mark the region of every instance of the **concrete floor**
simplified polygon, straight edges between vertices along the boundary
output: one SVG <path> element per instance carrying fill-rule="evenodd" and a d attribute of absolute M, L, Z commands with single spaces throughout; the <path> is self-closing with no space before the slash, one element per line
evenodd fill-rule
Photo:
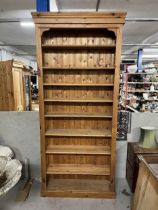
<path fill-rule="evenodd" d="M 130 210 L 131 208 L 131 194 L 129 188 L 125 179 L 117 179 L 117 198 L 115 199 L 100 199 L 78 198 L 52 198 L 40 197 L 40 184 L 38 181 L 34 181 L 33 185 L 30 192 L 29 196 L 25 202 L 16 202 L 16 194 L 19 187 L 18 185 L 15 187 L 3 197 L 0 197 L 0 210 Z"/>

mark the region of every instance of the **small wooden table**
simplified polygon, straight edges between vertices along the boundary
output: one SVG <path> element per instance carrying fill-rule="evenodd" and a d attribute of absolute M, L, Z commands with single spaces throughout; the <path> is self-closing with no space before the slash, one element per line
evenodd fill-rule
<path fill-rule="evenodd" d="M 138 174 L 139 166 L 139 162 L 138 155 L 149 156 L 147 155 L 154 154 L 158 154 L 158 147 L 157 149 L 153 149 L 149 148 L 150 149 L 144 148 L 142 148 L 138 146 L 138 143 L 134 142 L 129 142 L 128 144 L 127 153 L 126 170 L 126 178 L 130 188 L 133 193 L 135 190 Z"/>

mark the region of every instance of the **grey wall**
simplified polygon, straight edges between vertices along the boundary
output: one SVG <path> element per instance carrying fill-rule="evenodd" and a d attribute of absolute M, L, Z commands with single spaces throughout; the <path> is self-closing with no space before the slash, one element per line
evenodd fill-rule
<path fill-rule="evenodd" d="M 40 155 L 39 157 L 40 152 L 39 145 L 40 147 L 39 124 L 39 119 L 38 112 L 0 112 L 0 144 L 2 145 L 6 145 L 12 148 L 15 154 L 17 159 L 24 161 L 25 158 L 29 158 L 31 168 L 31 172 L 32 176 L 37 177 L 41 176 L 40 175 Z"/>
<path fill-rule="evenodd" d="M 140 136 L 140 127 L 145 126 L 152 126 L 157 128 L 158 130 L 158 113 L 132 113 L 132 118 L 131 129 L 131 133 L 128 134 L 128 141 L 138 141 Z M 158 132 L 156 132 L 156 137 L 158 141 Z"/>
<path fill-rule="evenodd" d="M 31 167 L 31 173 L 33 177 L 40 178 L 40 143 L 39 116 L 39 112 L 0 112 L 0 144 L 7 145 L 11 147 L 15 153 L 17 158 L 22 161 L 26 158 L 25 157 L 29 158 Z M 128 141 L 138 141 L 140 134 L 140 128 L 138 127 L 145 126 L 154 126 L 158 128 L 158 114 L 148 113 L 132 113 L 132 117 L 131 132 L 128 136 Z M 116 177 L 125 177 L 126 162 L 127 148 L 127 141 L 121 141 L 116 144 L 117 148 L 116 159 L 117 160 L 116 165 Z"/>

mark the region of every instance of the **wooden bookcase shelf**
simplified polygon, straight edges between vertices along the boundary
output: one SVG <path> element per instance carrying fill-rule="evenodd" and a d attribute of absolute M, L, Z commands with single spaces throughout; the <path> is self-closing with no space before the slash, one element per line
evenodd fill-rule
<path fill-rule="evenodd" d="M 36 36 L 37 60 L 39 71 L 40 103 L 41 150 L 41 162 L 42 184 L 41 195 L 46 196 L 111 198 L 115 198 L 115 156 L 117 120 L 119 74 L 121 49 L 122 29 L 125 19 L 126 13 L 118 13 L 32 13 L 33 18 L 36 25 Z"/>
<path fill-rule="evenodd" d="M 52 117 L 59 118 L 64 118 L 62 117 L 67 118 L 107 118 L 111 119 L 112 117 L 112 115 L 108 115 L 105 113 L 93 113 L 95 112 L 91 113 L 86 113 L 88 112 L 84 113 L 61 113 L 55 112 L 57 113 L 49 113 L 45 114 L 45 117 L 48 118 L 54 118 Z"/>
<path fill-rule="evenodd" d="M 85 155 L 87 154 L 91 155 L 89 154 L 98 155 L 111 155 L 111 153 L 110 146 L 97 146 L 81 145 L 75 145 L 75 148 L 74 145 L 48 145 L 46 150 L 46 154 L 85 154 Z"/>
<path fill-rule="evenodd" d="M 104 45 L 106 46 L 102 45 L 47 45 L 43 44 L 42 47 L 44 49 L 51 50 L 49 49 L 58 50 L 66 50 L 64 49 L 69 50 L 95 50 L 93 49 L 98 50 L 102 50 L 100 49 L 109 50 L 114 50 L 116 46 L 114 45 Z"/>
<path fill-rule="evenodd" d="M 110 198 L 114 197 L 114 192 L 113 194 L 114 188 L 113 186 L 109 181 L 105 180 L 94 180 L 88 179 L 90 180 L 80 179 L 67 179 L 65 183 L 65 179 L 57 179 L 49 178 L 47 188 L 47 194 L 43 194 L 47 196 L 62 197 L 84 197 L 89 198 L 87 197 L 94 198 Z"/>
<path fill-rule="evenodd" d="M 47 174 L 70 174 L 87 175 L 100 175 L 98 176 L 110 175 L 110 166 L 108 165 L 101 165 L 83 164 L 49 164 L 47 168 Z"/>
<path fill-rule="evenodd" d="M 100 137 L 111 137 L 111 132 L 109 130 L 103 129 L 50 129 L 46 131 L 45 136 L 79 136 Z"/>
<path fill-rule="evenodd" d="M 64 83 L 66 84 L 52 83 L 53 84 L 49 83 L 43 83 L 44 86 L 64 86 L 64 87 L 68 86 L 72 87 L 70 86 L 77 86 L 81 87 L 79 86 L 87 87 L 91 86 L 96 87 L 112 87 L 115 85 L 113 84 L 90 84 L 92 83 L 88 84 L 68 84 Z"/>
<path fill-rule="evenodd" d="M 85 103 L 89 102 L 94 103 L 106 103 L 113 102 L 113 100 L 101 99 L 44 99 L 45 102 L 76 102 L 77 103 L 78 102 Z"/>
<path fill-rule="evenodd" d="M 42 66 L 43 70 L 113 70 L 116 68 L 111 66 L 107 67 L 106 66 L 104 67 L 55 67 L 43 66 L 43 68 Z"/>

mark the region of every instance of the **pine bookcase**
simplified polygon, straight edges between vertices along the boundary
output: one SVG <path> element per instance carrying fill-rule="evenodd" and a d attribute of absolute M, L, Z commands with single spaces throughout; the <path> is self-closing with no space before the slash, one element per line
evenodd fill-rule
<path fill-rule="evenodd" d="M 122 32 L 122 27 L 125 21 L 126 12 L 106 13 L 32 13 L 33 18 L 36 26 L 36 38 L 37 60 L 39 70 L 40 104 L 41 153 L 41 163 L 42 183 L 41 196 L 76 197 L 115 198 L 115 161 L 116 151 L 115 147 L 117 124 L 118 90 L 121 48 Z"/>

